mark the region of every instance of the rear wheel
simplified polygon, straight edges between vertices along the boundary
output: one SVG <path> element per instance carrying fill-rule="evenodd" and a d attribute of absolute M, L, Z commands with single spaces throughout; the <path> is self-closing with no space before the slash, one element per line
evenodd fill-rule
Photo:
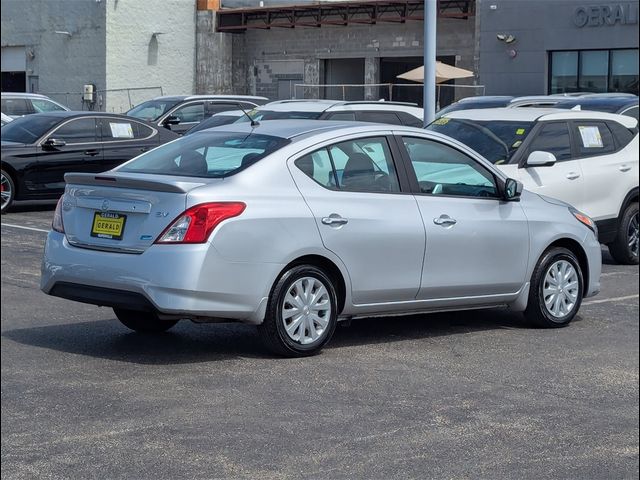
<path fill-rule="evenodd" d="M 0 170 L 0 211 L 3 213 L 10 207 L 13 202 L 15 195 L 15 185 L 13 180 L 11 176 L 4 170 Z"/>
<path fill-rule="evenodd" d="M 337 320 L 337 305 L 335 288 L 329 277 L 317 267 L 309 265 L 293 266 L 278 280 L 271 293 L 265 319 L 258 329 L 266 346 L 276 354 L 293 357 L 309 356 L 318 353 L 330 339 L 335 331 Z"/>
<path fill-rule="evenodd" d="M 639 207 L 637 202 L 633 202 L 627 207 L 620 219 L 616 239 L 608 245 L 609 250 L 613 258 L 620 264 L 637 265 L 639 261 Z"/>
<path fill-rule="evenodd" d="M 159 333 L 167 331 L 175 325 L 179 320 L 160 320 L 157 315 L 151 312 L 148 312 L 114 308 L 114 312 L 121 323 L 130 329 L 140 333 Z"/>
<path fill-rule="evenodd" d="M 533 272 L 528 303 L 525 315 L 531 322 L 538 326 L 554 328 L 567 326 L 575 316 L 581 305 L 583 294 L 583 274 L 576 256 L 567 248 L 555 247 L 546 251 L 542 256 Z"/>

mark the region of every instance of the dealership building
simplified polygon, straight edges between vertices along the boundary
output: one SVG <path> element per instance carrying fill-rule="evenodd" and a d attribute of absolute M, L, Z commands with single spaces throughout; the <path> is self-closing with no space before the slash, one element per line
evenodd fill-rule
<path fill-rule="evenodd" d="M 95 108 L 111 111 L 123 110 L 123 105 L 143 95 L 203 93 L 225 93 L 263 95 L 272 99 L 324 97 L 351 100 L 380 98 L 421 102 L 420 85 L 398 79 L 398 75 L 423 64 L 423 0 L 322 1 L 300 0 L 80 0 L 1 0 L 2 12 L 2 89 L 53 92 L 77 92 L 78 100 L 85 84 L 94 84 L 97 92 L 104 92 Z M 464 95 L 521 95 L 584 91 L 638 93 L 638 1 L 538 0 L 438 0 L 437 60 L 474 72 L 471 77 L 447 82 L 438 89 L 441 107 Z"/>

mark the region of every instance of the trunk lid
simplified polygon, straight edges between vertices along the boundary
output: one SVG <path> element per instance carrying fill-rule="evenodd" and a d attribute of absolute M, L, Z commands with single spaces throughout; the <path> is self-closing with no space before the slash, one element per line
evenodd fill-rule
<path fill-rule="evenodd" d="M 197 188 L 219 181 L 185 177 L 114 172 L 99 174 L 69 173 L 65 175 L 67 185 L 62 208 L 62 215 L 66 237 L 72 245 L 85 248 L 126 253 L 143 253 L 175 218 L 185 211 L 188 193 Z"/>

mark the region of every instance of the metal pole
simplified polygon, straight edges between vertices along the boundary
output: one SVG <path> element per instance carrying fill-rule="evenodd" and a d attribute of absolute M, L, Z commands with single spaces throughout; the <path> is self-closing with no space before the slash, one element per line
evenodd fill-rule
<path fill-rule="evenodd" d="M 436 43 L 437 37 L 436 33 L 437 15 L 437 0 L 424 0 L 424 39 L 423 43 L 424 69 L 423 105 L 424 111 L 424 127 L 435 119 L 436 81 Z"/>

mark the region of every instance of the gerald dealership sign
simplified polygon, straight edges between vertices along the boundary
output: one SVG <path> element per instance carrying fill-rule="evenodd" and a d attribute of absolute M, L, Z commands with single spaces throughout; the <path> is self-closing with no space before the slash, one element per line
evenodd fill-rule
<path fill-rule="evenodd" d="M 576 26 L 581 28 L 586 26 L 593 27 L 609 25 L 610 26 L 617 25 L 629 25 L 638 23 L 638 4 L 617 4 L 615 5 L 601 5 L 581 6 L 577 8 L 574 13 L 574 22 Z"/>

